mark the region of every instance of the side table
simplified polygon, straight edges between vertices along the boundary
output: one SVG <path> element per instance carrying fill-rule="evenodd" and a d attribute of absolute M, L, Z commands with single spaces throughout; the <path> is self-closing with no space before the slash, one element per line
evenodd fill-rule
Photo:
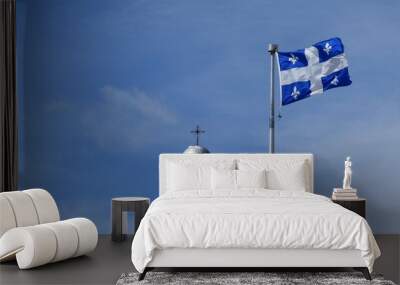
<path fill-rule="evenodd" d="M 340 200 L 332 199 L 333 202 L 342 206 L 343 207 L 356 213 L 364 218 L 366 218 L 366 199 L 362 198 L 357 198 L 359 199 L 349 200 Z"/>
<path fill-rule="evenodd" d="M 120 197 L 112 199 L 112 241 L 121 241 L 125 240 L 126 236 L 123 232 L 123 221 L 123 216 L 124 212 L 134 212 L 135 216 L 135 229 L 133 235 L 138 228 L 141 220 L 144 216 L 149 206 L 150 202 L 150 198 L 140 197 Z"/>

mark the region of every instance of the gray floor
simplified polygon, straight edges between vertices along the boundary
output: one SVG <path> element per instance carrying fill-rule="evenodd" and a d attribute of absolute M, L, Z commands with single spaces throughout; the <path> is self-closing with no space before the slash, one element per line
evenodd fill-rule
<path fill-rule="evenodd" d="M 133 271 L 134 268 L 130 260 L 130 247 L 131 243 L 129 240 L 119 243 L 112 242 L 110 236 L 100 236 L 98 245 L 95 251 L 88 256 L 84 256 L 28 270 L 19 270 L 15 262 L 0 264 L 0 285 L 17 284 L 115 284 L 121 274 L 125 272 Z"/>
<path fill-rule="evenodd" d="M 374 268 L 375 271 L 380 273 L 384 275 L 386 279 L 393 280 L 396 284 L 400 284 L 400 235 L 376 235 L 375 237 L 381 251 L 381 256 L 376 262 Z"/>
<path fill-rule="evenodd" d="M 0 285 L 17 284 L 114 284 L 122 273 L 134 270 L 130 260 L 130 240 L 119 243 L 110 242 L 110 236 L 100 236 L 99 243 L 96 251 L 88 256 L 80 257 L 74 259 L 52 264 L 29 270 L 19 270 L 15 262 L 4 263 L 0 265 Z M 383 253 L 382 257 L 377 260 L 375 267 L 376 272 L 384 274 L 385 278 L 393 281 L 399 284 L 400 274 L 400 235 L 377 235 L 376 239 Z"/>

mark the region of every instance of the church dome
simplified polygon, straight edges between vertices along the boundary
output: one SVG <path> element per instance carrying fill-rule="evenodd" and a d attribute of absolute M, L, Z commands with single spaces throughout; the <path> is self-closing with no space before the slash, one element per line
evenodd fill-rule
<path fill-rule="evenodd" d="M 184 152 L 184 154 L 197 154 L 210 153 L 210 151 L 206 148 L 199 145 L 190 145 Z"/>

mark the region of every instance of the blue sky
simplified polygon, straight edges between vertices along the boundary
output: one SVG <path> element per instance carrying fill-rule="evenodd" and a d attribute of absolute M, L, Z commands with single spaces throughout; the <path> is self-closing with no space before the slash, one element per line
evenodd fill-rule
<path fill-rule="evenodd" d="M 21 166 L 21 187 L 44 187 L 49 189 L 59 202 L 63 217 L 81 215 L 91 217 L 103 232 L 110 231 L 110 197 L 124 195 L 157 196 L 157 156 L 163 152 L 181 152 L 194 141 L 189 132 L 197 123 L 208 131 L 200 141 L 213 152 L 264 152 L 267 148 L 267 125 L 268 59 L 266 48 L 269 42 L 278 43 L 282 51 L 289 51 L 309 46 L 315 42 L 337 36 L 343 40 L 353 83 L 350 87 L 333 89 L 326 93 L 282 108 L 283 118 L 277 123 L 277 151 L 282 152 L 313 152 L 316 156 L 316 192 L 329 196 L 332 188 L 341 184 L 344 158 L 349 154 L 354 160 L 354 185 L 368 201 L 368 219 L 375 231 L 383 233 L 399 233 L 400 204 L 400 184 L 398 180 L 400 131 L 399 71 L 400 59 L 397 54 L 400 44 L 398 35 L 400 1 L 337 1 L 330 3 L 318 1 L 209 1 L 173 1 L 39 0 L 33 1 L 17 0 L 18 43 L 18 84 L 20 108 Z"/>

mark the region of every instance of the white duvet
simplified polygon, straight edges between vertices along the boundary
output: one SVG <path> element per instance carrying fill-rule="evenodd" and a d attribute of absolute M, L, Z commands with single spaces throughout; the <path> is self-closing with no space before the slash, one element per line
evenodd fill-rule
<path fill-rule="evenodd" d="M 240 191 L 211 193 L 206 192 L 188 191 L 174 192 L 165 194 L 154 201 L 141 222 L 132 244 L 132 261 L 136 269 L 141 273 L 152 258 L 155 249 L 176 248 L 260 248 L 321 249 L 359 249 L 367 266 L 371 272 L 374 261 L 380 255 L 380 251 L 373 236 L 370 228 L 365 219 L 354 213 L 341 207 L 322 196 L 305 192 L 249 189 Z"/>

